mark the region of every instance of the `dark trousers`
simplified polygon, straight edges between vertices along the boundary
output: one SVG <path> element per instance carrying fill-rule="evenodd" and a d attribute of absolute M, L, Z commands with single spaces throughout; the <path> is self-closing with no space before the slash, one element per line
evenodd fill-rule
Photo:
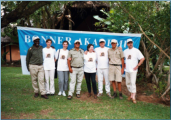
<path fill-rule="evenodd" d="M 84 72 L 85 77 L 87 85 L 88 92 L 91 93 L 91 82 L 89 81 L 92 81 L 92 86 L 94 94 L 98 94 L 97 93 L 96 80 L 95 79 L 96 73 L 90 73 Z"/>

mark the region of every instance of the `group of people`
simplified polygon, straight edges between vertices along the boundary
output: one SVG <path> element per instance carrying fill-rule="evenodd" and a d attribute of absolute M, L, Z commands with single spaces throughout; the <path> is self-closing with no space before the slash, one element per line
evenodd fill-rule
<path fill-rule="evenodd" d="M 48 99 L 48 95 L 55 95 L 54 77 L 54 73 L 57 72 L 58 74 L 58 80 L 59 90 L 58 95 L 66 96 L 66 92 L 68 89 L 68 94 L 67 99 L 70 100 L 72 99 L 76 85 L 76 97 L 80 99 L 81 87 L 82 82 L 84 75 L 86 81 L 88 92 L 87 98 L 92 96 L 91 91 L 91 83 L 93 91 L 93 96 L 96 100 L 98 96 L 100 98 L 103 94 L 103 77 L 105 80 L 105 87 L 106 93 L 110 98 L 114 98 L 118 97 L 116 89 L 118 85 L 119 98 L 123 100 L 121 83 L 122 81 L 122 75 L 125 71 L 126 85 L 130 93 L 128 100 L 132 100 L 133 103 L 136 103 L 136 82 L 137 70 L 139 66 L 143 63 L 144 57 L 141 52 L 137 49 L 133 47 L 133 43 L 132 39 L 127 39 L 127 44 L 128 48 L 123 52 L 121 47 L 117 47 L 117 40 L 112 38 L 111 42 L 112 48 L 105 47 L 105 40 L 100 38 L 99 43 L 100 47 L 94 48 L 94 44 L 88 44 L 86 52 L 80 48 L 80 40 L 75 40 L 74 44 L 74 48 L 68 51 L 68 41 L 63 41 L 63 48 L 56 51 L 51 45 L 52 42 L 51 39 L 47 39 L 45 48 L 39 45 L 40 37 L 34 37 L 33 40 L 34 43 L 32 47 L 30 47 L 27 53 L 26 60 L 27 69 L 30 73 L 32 81 L 32 85 L 34 90 L 34 97 L 38 97 L 39 95 L 38 87 L 37 83 L 38 81 L 40 93 L 42 98 Z M 111 96 L 110 87 L 110 83 L 111 81 L 114 93 Z M 98 78 L 98 92 L 97 90 L 96 73 Z M 55 71 L 55 61 L 57 61 L 57 71 Z M 69 76 L 70 74 L 69 91 L 68 88 L 68 82 Z M 45 76 L 45 82 L 44 79 L 44 74 Z"/>

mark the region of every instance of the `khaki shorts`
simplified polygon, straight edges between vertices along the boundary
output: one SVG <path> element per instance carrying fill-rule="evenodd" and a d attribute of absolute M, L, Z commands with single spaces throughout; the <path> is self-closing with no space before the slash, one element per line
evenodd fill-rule
<path fill-rule="evenodd" d="M 123 82 L 122 81 L 121 68 L 121 66 L 117 66 L 109 65 L 109 81 Z"/>

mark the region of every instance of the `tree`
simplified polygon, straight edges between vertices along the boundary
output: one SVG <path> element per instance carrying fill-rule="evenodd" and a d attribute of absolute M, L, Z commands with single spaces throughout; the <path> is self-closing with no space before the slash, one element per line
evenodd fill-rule
<path fill-rule="evenodd" d="M 159 88 L 163 86 L 163 91 L 159 91 L 159 94 L 163 92 L 165 88 L 165 84 L 167 83 L 167 75 L 168 74 L 163 71 L 163 65 L 169 63 L 170 49 L 170 4 L 169 2 L 159 1 L 161 2 L 153 1 L 130 1 L 126 2 L 111 2 L 111 6 L 112 6 L 111 10 L 109 12 L 101 11 L 103 12 L 107 15 L 107 19 L 103 19 L 97 16 L 94 17 L 100 21 L 100 22 L 95 23 L 96 26 L 103 27 L 103 29 L 108 30 L 114 32 L 119 32 L 140 33 L 144 33 L 141 40 L 141 48 L 143 52 L 146 59 L 145 63 L 144 70 L 146 71 L 144 80 L 155 83 Z"/>

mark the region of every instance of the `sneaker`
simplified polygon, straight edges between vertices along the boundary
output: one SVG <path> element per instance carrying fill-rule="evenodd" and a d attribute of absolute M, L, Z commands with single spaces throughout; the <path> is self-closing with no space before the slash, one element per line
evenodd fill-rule
<path fill-rule="evenodd" d="M 79 98 L 80 98 L 80 94 L 76 94 L 76 97 Z"/>
<path fill-rule="evenodd" d="M 102 95 L 102 93 L 98 93 L 97 96 L 97 97 L 101 97 Z"/>
<path fill-rule="evenodd" d="M 62 95 L 61 91 L 59 91 L 58 95 L 60 95 L 58 96 Z"/>
<path fill-rule="evenodd" d="M 122 93 L 119 93 L 119 98 L 122 99 L 123 99 Z"/>
<path fill-rule="evenodd" d="M 72 96 L 70 95 L 68 95 L 67 99 L 70 100 L 72 99 Z"/>
<path fill-rule="evenodd" d="M 112 98 L 116 98 L 117 97 L 117 93 L 115 91 L 114 94 L 113 93 Z"/>
<path fill-rule="evenodd" d="M 65 96 L 66 96 L 65 91 L 63 91 L 62 95 Z"/>
<path fill-rule="evenodd" d="M 39 95 L 39 93 L 35 93 L 34 96 L 36 99 Z"/>
<path fill-rule="evenodd" d="M 111 94 L 109 93 L 111 92 L 107 93 L 107 95 L 111 98 L 112 98 Z"/>

